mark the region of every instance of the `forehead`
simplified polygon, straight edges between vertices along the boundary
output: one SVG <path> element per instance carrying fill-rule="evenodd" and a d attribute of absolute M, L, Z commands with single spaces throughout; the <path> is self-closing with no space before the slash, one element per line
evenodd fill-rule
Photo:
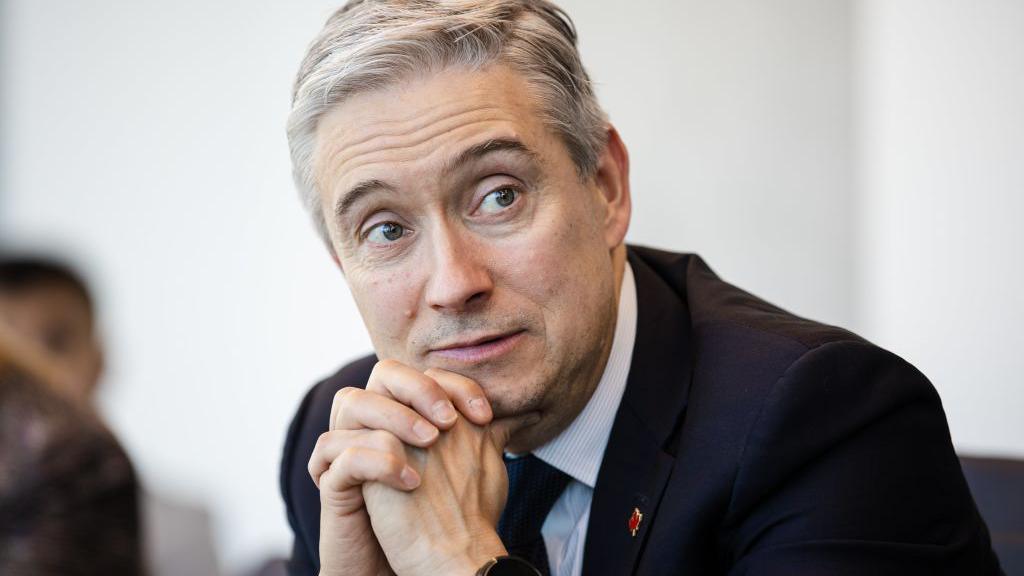
<path fill-rule="evenodd" d="M 35 331 L 56 323 L 66 327 L 71 323 L 84 329 L 89 329 L 92 321 L 89 306 L 73 288 L 59 284 L 46 284 L 19 291 L 0 291 L 0 322 L 5 321 L 20 328 Z"/>
<path fill-rule="evenodd" d="M 451 69 L 402 81 L 378 90 L 356 94 L 325 115 L 318 126 L 314 163 L 318 187 L 325 202 L 347 183 L 369 177 L 395 177 L 396 170 L 420 174 L 435 171 L 447 159 L 469 146 L 492 139 L 518 139 L 532 148 L 541 148 L 546 137 L 527 83 L 520 75 L 503 66 L 493 66 L 479 71 Z"/>
<path fill-rule="evenodd" d="M 0 289 L 0 306 L 5 310 L 25 308 L 26 309 L 40 309 L 45 311 L 66 313 L 70 311 L 81 312 L 87 314 L 90 310 L 90 305 L 76 288 L 63 282 L 46 282 L 16 289 Z"/>

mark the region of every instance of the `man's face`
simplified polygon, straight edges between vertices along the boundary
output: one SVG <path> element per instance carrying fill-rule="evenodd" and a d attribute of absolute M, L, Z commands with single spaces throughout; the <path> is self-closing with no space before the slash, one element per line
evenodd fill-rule
<path fill-rule="evenodd" d="M 613 254 L 622 244 L 629 212 L 608 199 L 622 190 L 610 191 L 602 175 L 582 182 L 561 140 L 542 124 L 526 82 L 506 67 L 496 66 L 480 71 L 448 70 L 352 97 L 327 115 L 319 125 L 315 165 L 322 206 L 334 249 L 380 358 L 397 360 L 421 370 L 436 367 L 469 376 L 483 386 L 497 416 L 539 412 L 542 418 L 529 435 L 535 443 L 552 436 L 578 414 L 603 370 L 614 331 L 617 283 Z"/>
<path fill-rule="evenodd" d="M 48 352 L 55 367 L 65 374 L 68 381 L 74 385 L 74 392 L 84 399 L 89 399 L 96 388 L 102 368 L 102 357 L 99 344 L 95 336 L 91 314 L 85 302 L 77 291 L 60 283 L 53 282 L 15 291 L 0 292 L 0 321 L 6 322 L 15 332 L 36 343 Z"/>

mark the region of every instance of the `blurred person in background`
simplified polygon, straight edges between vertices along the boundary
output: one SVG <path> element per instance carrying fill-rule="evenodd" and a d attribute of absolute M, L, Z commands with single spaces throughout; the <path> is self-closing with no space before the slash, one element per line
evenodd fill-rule
<path fill-rule="evenodd" d="M 144 574 L 139 529 L 136 477 L 127 455 L 101 421 L 69 392 L 69 388 L 58 380 L 61 371 L 54 369 L 56 358 L 0 322 L 0 574 L 7 576 L 60 576 L 139 575 Z"/>
<path fill-rule="evenodd" d="M 69 392 L 84 404 L 91 406 L 103 368 L 102 348 L 95 327 L 95 309 L 92 297 L 84 281 L 73 269 L 52 259 L 25 257 L 0 258 L 0 317 L 16 332 L 42 346 L 52 359 L 50 365 Z"/>
<path fill-rule="evenodd" d="M 29 256 L 0 257 L 0 323 L 5 323 L 9 329 L 39 346 L 50 359 L 46 362 L 39 362 L 70 401 L 79 404 L 82 411 L 96 413 L 95 401 L 104 365 L 103 345 L 99 334 L 96 310 L 92 293 L 81 275 L 71 267 L 52 258 Z M 144 550 L 148 571 L 154 576 L 218 576 L 220 572 L 208 513 L 202 508 L 143 489 L 141 496 Z"/>

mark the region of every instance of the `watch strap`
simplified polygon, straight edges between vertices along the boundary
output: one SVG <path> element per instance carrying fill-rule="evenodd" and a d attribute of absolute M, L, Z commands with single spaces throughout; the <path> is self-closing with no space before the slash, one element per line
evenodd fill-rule
<path fill-rule="evenodd" d="M 486 563 L 477 571 L 475 576 L 541 576 L 540 572 L 524 559 L 513 556 L 500 556 L 491 559 Z"/>

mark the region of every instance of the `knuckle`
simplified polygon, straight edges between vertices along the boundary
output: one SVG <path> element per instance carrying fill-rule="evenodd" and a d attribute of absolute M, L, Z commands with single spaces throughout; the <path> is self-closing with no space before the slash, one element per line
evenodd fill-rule
<path fill-rule="evenodd" d="M 374 375 L 379 376 L 382 372 L 386 372 L 394 369 L 401 365 L 400 363 L 392 359 L 384 359 L 377 362 L 371 372 L 371 379 Z"/>
<path fill-rule="evenodd" d="M 332 432 L 328 431 L 323 433 L 319 435 L 315 443 L 313 451 L 314 456 L 327 449 L 327 444 L 331 441 L 332 437 Z"/>
<path fill-rule="evenodd" d="M 342 405 L 347 402 L 351 400 L 351 396 L 357 393 L 361 389 L 354 387 L 348 386 L 342 388 L 335 393 L 334 399 L 334 403 L 338 405 Z"/>
<path fill-rule="evenodd" d="M 406 467 L 406 462 L 400 458 L 396 458 L 393 456 L 388 459 L 388 474 L 396 478 L 400 477 L 402 468 Z"/>
<path fill-rule="evenodd" d="M 345 480 L 344 470 L 338 464 L 338 460 L 335 460 L 326 470 L 322 472 L 319 479 L 321 492 L 328 490 L 339 490 L 344 486 Z"/>
<path fill-rule="evenodd" d="M 439 387 L 431 381 L 426 381 L 417 379 L 407 383 L 406 388 L 410 403 L 415 406 L 422 402 L 433 402 L 445 396 Z"/>
<path fill-rule="evenodd" d="M 307 471 L 315 482 L 317 474 L 321 471 L 323 458 L 321 455 L 321 451 L 319 448 L 320 441 L 318 439 L 317 445 L 310 457 L 307 463 Z"/>
<path fill-rule="evenodd" d="M 418 377 L 413 380 L 409 383 L 410 387 L 416 394 L 433 399 L 443 398 L 447 396 L 443 387 L 440 383 L 441 381 L 435 376 L 425 372 L 417 374 Z"/>
<path fill-rule="evenodd" d="M 399 433 L 410 430 L 413 430 L 415 425 L 425 418 L 413 410 L 409 409 L 405 409 L 387 415 L 388 425 L 389 430 L 393 432 Z"/>
<path fill-rule="evenodd" d="M 343 473 L 349 471 L 358 464 L 359 456 L 359 450 L 352 446 L 345 448 L 331 464 L 330 469 Z"/>
<path fill-rule="evenodd" d="M 388 475 L 399 476 L 405 465 L 404 460 L 401 459 L 393 455 L 387 455 L 384 460 L 383 465 L 383 469 L 382 471 L 384 475 Z"/>
<path fill-rule="evenodd" d="M 344 419 L 345 416 L 348 416 L 351 410 L 353 403 L 357 401 L 359 395 L 362 391 L 361 389 L 353 387 L 344 387 L 336 393 L 334 402 L 339 415 Z"/>
<path fill-rule="evenodd" d="M 367 391 L 375 391 L 379 392 L 388 388 L 387 378 L 392 375 L 403 365 L 397 361 L 390 359 L 384 359 L 377 362 L 371 371 L 366 387 Z"/>
<path fill-rule="evenodd" d="M 404 451 L 404 444 L 393 434 L 386 431 L 380 430 L 374 432 L 374 441 L 381 451 L 395 455 L 402 454 Z"/>

